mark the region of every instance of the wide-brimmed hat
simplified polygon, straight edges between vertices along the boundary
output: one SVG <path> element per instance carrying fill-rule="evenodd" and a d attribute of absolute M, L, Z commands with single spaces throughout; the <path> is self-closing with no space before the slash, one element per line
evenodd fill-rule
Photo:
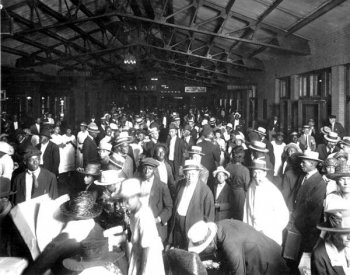
<path fill-rule="evenodd" d="M 320 153 L 309 150 L 305 150 L 303 155 L 301 156 L 299 156 L 299 158 L 313 160 L 320 162 L 321 162 L 323 161 L 319 159 L 319 154 Z"/>
<path fill-rule="evenodd" d="M 289 150 L 287 149 L 293 148 L 298 152 L 302 152 L 301 148 L 295 143 L 292 142 L 288 144 L 284 147 L 284 152 L 286 152 Z"/>
<path fill-rule="evenodd" d="M 267 171 L 271 169 L 267 168 L 266 161 L 262 159 L 255 159 L 252 161 L 252 165 L 247 168 L 253 169 L 257 169 Z"/>
<path fill-rule="evenodd" d="M 160 163 L 156 160 L 152 158 L 147 157 L 149 158 L 144 158 L 140 161 L 140 165 L 141 167 L 148 166 L 155 168 L 155 167 L 159 166 Z"/>
<path fill-rule="evenodd" d="M 225 169 L 223 166 L 220 166 L 214 171 L 213 172 L 214 179 L 216 177 L 219 172 L 221 172 L 227 175 L 227 177 L 230 177 L 230 173 L 226 170 Z"/>
<path fill-rule="evenodd" d="M 7 142 L 1 141 L 0 142 L 0 152 L 2 152 L 9 155 L 13 155 L 14 151 L 13 147 L 9 144 Z"/>
<path fill-rule="evenodd" d="M 41 155 L 41 151 L 40 150 L 33 146 L 29 146 L 25 149 L 23 159 L 25 160 L 33 156 L 39 156 Z"/>
<path fill-rule="evenodd" d="M 338 134 L 339 133 L 333 132 L 329 132 L 328 134 L 324 135 L 324 138 L 328 141 L 336 143 L 338 143 L 341 139 Z"/>
<path fill-rule="evenodd" d="M 333 209 L 329 210 L 325 211 L 326 222 L 317 225 L 317 229 L 328 232 L 341 233 L 350 233 L 350 210 L 348 209 Z"/>
<path fill-rule="evenodd" d="M 299 135 L 298 132 L 294 131 L 290 133 L 290 136 L 298 136 Z"/>
<path fill-rule="evenodd" d="M 119 183 L 123 181 L 126 178 L 121 177 L 121 170 L 107 170 L 101 172 L 101 178 L 100 180 L 96 180 L 93 182 L 97 185 L 106 186 Z"/>
<path fill-rule="evenodd" d="M 88 191 L 81 191 L 77 195 L 61 205 L 60 208 L 61 212 L 66 216 L 78 220 L 92 219 L 100 215 L 102 211 L 101 205 L 97 204 L 94 197 L 93 193 Z"/>
<path fill-rule="evenodd" d="M 344 158 L 347 160 L 348 160 L 348 156 L 349 157 L 347 152 L 342 151 L 338 151 L 338 152 L 334 154 L 334 157 L 335 159 Z"/>
<path fill-rule="evenodd" d="M 98 163 L 88 163 L 85 169 L 78 168 L 77 171 L 78 172 L 85 175 L 98 176 L 101 174 L 100 168 L 101 170 L 101 165 Z"/>
<path fill-rule="evenodd" d="M 128 132 L 124 131 L 122 132 L 121 132 L 117 139 L 116 138 L 115 143 L 113 147 L 116 147 L 122 144 L 126 143 L 130 143 L 132 140 L 131 136 L 129 136 Z"/>
<path fill-rule="evenodd" d="M 232 129 L 233 127 L 232 123 L 227 123 L 226 127 L 228 127 Z"/>
<path fill-rule="evenodd" d="M 340 143 L 338 144 L 343 144 L 347 146 L 350 146 L 350 137 L 348 136 L 344 136 L 342 140 L 338 142 Z"/>
<path fill-rule="evenodd" d="M 110 123 L 109 126 L 110 127 L 112 131 L 114 131 L 118 130 L 118 125 L 114 123 Z"/>
<path fill-rule="evenodd" d="M 199 164 L 199 163 L 194 160 L 185 160 L 184 167 L 183 166 L 183 171 L 194 170 L 202 170 L 202 169 Z"/>
<path fill-rule="evenodd" d="M 264 142 L 258 141 L 253 141 L 249 146 L 249 148 L 255 151 L 266 153 L 270 152 L 269 151 L 266 147 L 266 144 Z"/>
<path fill-rule="evenodd" d="M 241 141 L 245 142 L 245 138 L 243 134 L 241 133 L 237 134 L 235 136 L 236 141 L 237 140 L 243 140 Z"/>
<path fill-rule="evenodd" d="M 203 156 L 206 154 L 202 153 L 202 147 L 198 146 L 192 146 L 191 149 L 192 150 L 187 153 L 192 154 L 197 154 Z"/>
<path fill-rule="evenodd" d="M 267 133 L 266 129 L 262 127 L 259 127 L 255 130 L 253 131 L 255 132 L 262 135 L 266 136 L 267 134 Z"/>
<path fill-rule="evenodd" d="M 86 122 L 82 122 L 81 121 L 80 126 L 88 127 L 87 123 Z"/>
<path fill-rule="evenodd" d="M 141 195 L 141 183 L 139 179 L 135 178 L 129 178 L 122 182 L 120 190 L 118 194 L 118 197 L 125 198 L 129 198 L 137 195 Z"/>
<path fill-rule="evenodd" d="M 80 243 L 80 253 L 72 258 L 67 258 L 63 260 L 63 266 L 69 270 L 78 272 L 83 270 L 89 268 L 97 266 L 103 266 L 109 263 L 114 263 L 124 256 L 124 252 L 108 252 L 108 243 L 107 239 L 95 240 L 97 239 L 91 239 L 93 240 L 84 241 Z"/>
<path fill-rule="evenodd" d="M 350 166 L 345 163 L 339 163 L 335 168 L 335 172 L 332 174 L 327 174 L 326 176 L 331 179 L 336 180 L 342 177 L 350 177 Z"/>
<path fill-rule="evenodd" d="M 112 144 L 108 142 L 100 142 L 99 147 L 97 147 L 97 150 L 103 150 L 112 151 Z"/>
<path fill-rule="evenodd" d="M 310 129 L 312 127 L 310 125 L 306 124 L 307 125 L 303 125 L 303 129 Z"/>
<path fill-rule="evenodd" d="M 92 122 L 88 125 L 87 131 L 88 129 L 88 132 L 97 133 L 99 133 L 100 132 L 96 123 Z"/>
<path fill-rule="evenodd" d="M 327 135 L 330 131 L 331 133 L 331 128 L 327 126 L 325 126 L 321 128 L 320 131 L 322 134 Z"/>
<path fill-rule="evenodd" d="M 205 249 L 211 242 L 214 238 L 217 232 L 217 227 L 215 223 L 211 222 L 198 221 L 190 227 L 189 232 L 188 230 L 187 236 L 189 240 L 188 251 L 197 253 L 198 254 L 205 250 Z"/>
<path fill-rule="evenodd" d="M 45 136 L 49 138 L 50 140 L 51 138 L 51 134 L 49 129 L 47 128 L 43 128 L 40 132 L 40 136 Z"/>
<path fill-rule="evenodd" d="M 332 167 L 337 167 L 339 163 L 337 159 L 335 158 L 328 158 L 323 162 L 323 166 L 325 167 L 329 167 L 334 166 Z"/>

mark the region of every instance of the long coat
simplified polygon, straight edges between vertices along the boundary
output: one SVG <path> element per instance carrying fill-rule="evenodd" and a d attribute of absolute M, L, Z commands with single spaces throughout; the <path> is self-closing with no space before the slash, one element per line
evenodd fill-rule
<path fill-rule="evenodd" d="M 83 157 L 83 166 L 86 167 L 88 163 L 94 162 L 98 162 L 99 157 L 98 155 L 97 146 L 95 140 L 92 140 L 90 136 L 88 135 L 85 139 L 83 143 L 82 151 Z"/>
<path fill-rule="evenodd" d="M 208 186 L 203 183 L 199 181 L 196 186 L 192 197 L 188 207 L 185 219 L 185 226 L 184 231 L 187 233 L 191 226 L 197 222 L 205 219 L 208 221 L 214 221 L 215 213 L 214 200 L 213 195 L 211 191 Z M 181 180 L 178 186 L 178 190 L 173 209 L 173 213 L 171 221 L 171 228 L 169 236 L 169 243 L 172 243 L 173 239 L 173 234 L 175 226 L 175 218 L 177 210 L 183 194 L 186 183 L 186 180 Z M 182 236 L 187 239 L 187 234 L 186 236 Z"/>
<path fill-rule="evenodd" d="M 272 240 L 256 230 L 252 227 L 240 221 L 229 219 L 216 222 L 218 230 L 215 238 L 214 238 L 219 254 L 223 260 L 224 265 L 232 274 L 249 275 L 254 275 L 261 274 L 268 275 L 287 274 L 289 273 L 283 258 L 281 256 L 281 247 Z"/>
<path fill-rule="evenodd" d="M 34 198 L 42 195 L 47 194 L 53 199 L 55 199 L 58 197 L 57 184 L 56 176 L 45 168 L 40 168 L 40 172 L 37 178 L 38 188 L 35 188 L 34 192 L 31 198 Z M 26 195 L 26 184 L 25 180 L 26 176 L 26 172 L 21 172 L 14 180 L 14 185 L 17 192 L 15 196 L 15 204 L 17 204 L 25 201 Z"/>
<path fill-rule="evenodd" d="M 185 150 L 185 145 L 182 139 L 181 139 L 177 137 L 176 138 L 174 149 L 174 162 L 173 160 L 174 168 L 173 173 L 175 180 L 178 180 L 179 176 L 179 170 L 180 166 L 183 166 L 185 158 L 184 156 Z M 170 150 L 170 139 L 169 137 L 166 143 L 167 146 Z"/>
<path fill-rule="evenodd" d="M 163 242 L 167 239 L 167 224 L 172 214 L 173 203 L 170 194 L 169 190 L 166 184 L 160 181 L 160 179 L 155 175 L 152 187 L 150 193 L 149 201 L 149 205 L 155 218 L 160 217 L 161 219 L 161 223 L 157 223 L 157 229 L 160 236 Z"/>
<path fill-rule="evenodd" d="M 346 275 L 342 266 L 332 266 L 325 247 L 325 243 L 323 239 L 320 239 L 319 243 L 318 244 L 315 248 L 311 256 L 311 271 L 313 275 Z"/>
<path fill-rule="evenodd" d="M 49 141 L 44 153 L 42 157 L 43 157 L 43 167 L 45 168 L 56 175 L 60 174 L 59 173 L 58 168 L 60 163 L 60 159 L 59 148 L 56 144 L 50 141 Z M 40 142 L 37 146 L 38 149 L 41 150 L 41 144 Z"/>
<path fill-rule="evenodd" d="M 227 182 L 225 184 L 218 197 L 216 199 L 217 189 L 217 184 L 214 185 L 214 192 L 215 212 L 215 221 L 220 221 L 220 220 L 233 218 L 234 208 L 233 210 L 234 204 L 234 198 L 233 191 Z"/>
<path fill-rule="evenodd" d="M 297 183 L 296 192 L 294 197 L 295 199 L 294 209 L 292 217 L 295 226 L 300 232 L 302 236 L 302 242 L 301 246 L 302 252 L 311 252 L 318 239 L 320 232 L 315 226 L 321 221 L 323 208 L 323 203 L 326 193 L 326 188 L 327 184 L 323 179 L 320 173 L 318 171 L 301 184 L 304 178 L 304 174 L 300 176 Z"/>

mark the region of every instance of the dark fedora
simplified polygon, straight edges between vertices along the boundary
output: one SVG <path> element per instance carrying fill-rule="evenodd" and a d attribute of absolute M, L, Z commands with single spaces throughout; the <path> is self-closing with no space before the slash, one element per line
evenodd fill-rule
<path fill-rule="evenodd" d="M 69 217 L 75 220 L 79 220 L 92 219 L 100 215 L 102 211 L 101 205 L 97 204 L 94 197 L 93 193 L 88 191 L 82 191 L 68 201 L 62 204 L 60 207 L 61 212 L 67 217 Z"/>
<path fill-rule="evenodd" d="M 107 239 L 91 239 L 93 240 L 84 241 L 80 243 L 80 253 L 71 258 L 67 258 L 63 260 L 63 266 L 69 270 L 79 272 L 92 267 L 99 266 L 103 266 L 110 263 L 114 263 L 124 256 L 124 252 L 108 252 L 108 243 Z"/>
<path fill-rule="evenodd" d="M 345 163 L 340 162 L 337 166 L 336 165 L 335 172 L 332 174 L 327 174 L 326 176 L 331 179 L 336 180 L 342 177 L 350 177 L 350 166 Z"/>
<path fill-rule="evenodd" d="M 49 129 L 47 128 L 43 128 L 40 132 L 40 136 L 45 136 L 51 139 L 51 134 Z"/>
<path fill-rule="evenodd" d="M 266 161 L 261 159 L 255 159 L 252 161 L 252 165 L 249 167 L 247 168 L 253 169 L 257 169 L 266 171 L 270 170 L 266 165 Z"/>
<path fill-rule="evenodd" d="M 40 150 L 33 146 L 29 146 L 25 149 L 23 159 L 25 160 L 33 156 L 39 156 L 41 155 L 41 151 Z"/>
<path fill-rule="evenodd" d="M 85 175 L 98 176 L 101 174 L 100 167 L 101 169 L 101 165 L 98 163 L 88 163 L 85 169 L 77 169 L 78 172 Z"/>
<path fill-rule="evenodd" d="M 192 150 L 187 153 L 192 154 L 197 154 L 203 156 L 206 154 L 202 153 L 202 147 L 198 146 L 192 146 L 191 149 Z"/>
<path fill-rule="evenodd" d="M 143 158 L 140 162 L 140 166 L 142 167 L 149 166 L 154 168 L 158 166 L 159 166 L 159 162 L 156 160 L 152 158 Z"/>

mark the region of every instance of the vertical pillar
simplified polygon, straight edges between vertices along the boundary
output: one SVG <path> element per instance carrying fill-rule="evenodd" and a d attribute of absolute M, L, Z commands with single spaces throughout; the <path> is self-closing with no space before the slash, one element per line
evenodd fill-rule
<path fill-rule="evenodd" d="M 72 89 L 74 101 L 74 106 L 75 116 L 74 114 L 75 121 L 75 125 L 77 125 L 82 121 L 86 120 L 85 113 L 85 104 L 86 100 L 85 91 L 86 87 L 85 86 L 85 78 L 83 77 L 77 77 L 75 86 Z"/>
<path fill-rule="evenodd" d="M 332 114 L 336 115 L 337 117 L 337 121 L 341 123 L 343 125 L 345 125 L 345 113 L 346 91 L 346 66 L 342 65 L 338 65 L 340 66 L 336 66 L 332 67 L 331 72 L 332 76 L 331 97 L 331 106 Z"/>

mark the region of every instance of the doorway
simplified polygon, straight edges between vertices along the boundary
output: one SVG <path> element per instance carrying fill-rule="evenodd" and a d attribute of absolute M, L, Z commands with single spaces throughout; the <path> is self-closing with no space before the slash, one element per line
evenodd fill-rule
<path fill-rule="evenodd" d="M 309 119 L 313 118 L 315 122 L 315 129 L 320 129 L 321 126 L 323 121 L 327 118 L 326 105 L 326 101 L 324 100 L 299 100 L 298 105 L 298 126 L 301 127 L 306 124 L 308 123 Z"/>

